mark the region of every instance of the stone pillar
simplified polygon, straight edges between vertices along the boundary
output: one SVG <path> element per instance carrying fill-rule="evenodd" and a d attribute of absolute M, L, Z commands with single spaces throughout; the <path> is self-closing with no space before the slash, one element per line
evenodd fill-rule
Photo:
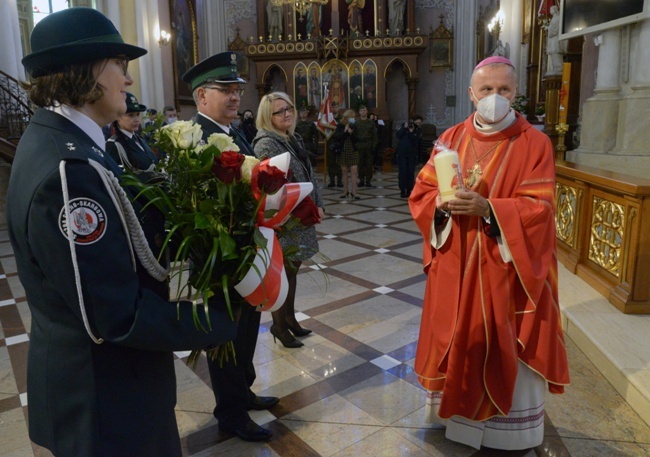
<path fill-rule="evenodd" d="M 650 142 L 650 50 L 647 45 L 650 41 L 650 21 L 645 21 L 632 28 L 630 60 L 630 90 L 626 91 L 625 96 L 621 102 L 619 119 L 620 125 L 617 147 L 623 153 L 634 157 L 637 162 L 634 168 L 639 170 L 645 176 L 650 175 L 650 151 L 647 146 Z"/>
<path fill-rule="evenodd" d="M 478 63 L 471 57 L 476 55 L 476 22 L 478 18 L 478 6 L 473 2 L 460 1 L 455 3 L 454 34 L 454 47 L 455 51 L 454 64 L 454 72 L 453 93 L 450 95 L 456 95 L 456 104 L 452 116 L 451 125 L 461 122 L 473 112 L 474 108 L 468 92 L 470 81 L 474 66 Z"/>
<path fill-rule="evenodd" d="M 594 95 L 584 103 L 582 113 L 582 129 L 579 149 L 567 153 L 567 160 L 598 167 L 602 165 L 601 158 L 589 156 L 593 154 L 607 154 L 615 149 L 619 125 L 619 107 L 621 100 L 620 72 L 621 48 L 620 28 L 604 31 L 601 35 L 596 35 L 593 39 L 599 42 L 598 62 L 596 84 Z"/>

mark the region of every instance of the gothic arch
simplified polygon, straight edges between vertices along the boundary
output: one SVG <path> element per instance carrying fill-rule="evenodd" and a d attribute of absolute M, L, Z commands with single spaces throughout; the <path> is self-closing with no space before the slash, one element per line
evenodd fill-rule
<path fill-rule="evenodd" d="M 289 81 L 290 81 L 287 73 L 284 68 L 279 65 L 273 63 L 264 70 L 262 78 L 263 83 L 258 85 L 258 91 L 260 91 L 260 97 L 268 93 L 275 91 L 290 93 L 288 85 Z"/>
<path fill-rule="evenodd" d="M 387 63 L 384 73 L 384 78 L 387 78 L 391 72 L 397 69 L 397 64 L 401 64 L 402 70 L 404 74 L 407 79 L 413 77 L 413 72 L 407 62 L 399 57 L 395 57 Z"/>

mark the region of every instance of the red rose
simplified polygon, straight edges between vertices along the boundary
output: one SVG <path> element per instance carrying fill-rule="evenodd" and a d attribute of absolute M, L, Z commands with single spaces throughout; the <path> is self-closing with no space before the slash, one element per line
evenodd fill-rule
<path fill-rule="evenodd" d="M 212 168 L 211 170 L 217 178 L 225 184 L 229 184 L 235 181 L 240 181 L 242 176 L 241 167 L 245 159 L 244 155 L 233 151 L 223 151 L 218 158 L 215 156 Z"/>
<path fill-rule="evenodd" d="M 283 187 L 288 181 L 283 171 L 277 167 L 264 163 L 260 168 L 257 178 L 257 184 L 259 188 L 267 194 L 274 194 Z"/>
<path fill-rule="evenodd" d="M 320 222 L 320 217 L 317 205 L 316 206 L 315 202 L 308 196 L 304 198 L 292 212 L 293 216 L 299 219 L 301 224 L 306 227 L 310 227 Z"/>

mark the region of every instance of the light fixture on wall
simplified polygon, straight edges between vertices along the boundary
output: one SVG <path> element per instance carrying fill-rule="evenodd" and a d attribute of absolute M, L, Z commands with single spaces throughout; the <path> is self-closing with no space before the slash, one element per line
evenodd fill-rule
<path fill-rule="evenodd" d="M 487 27 L 489 32 L 495 36 L 495 40 L 498 40 L 503 27 L 505 21 L 505 17 L 503 13 L 499 10 L 495 15 L 490 22 Z"/>
<path fill-rule="evenodd" d="M 322 5 L 327 4 L 329 0 L 271 0 L 271 3 L 276 6 L 281 6 L 288 5 L 292 7 L 301 17 L 306 14 L 313 4 Z"/>
<path fill-rule="evenodd" d="M 159 36 L 158 41 L 159 45 L 164 46 L 170 43 L 171 35 L 170 33 L 166 31 L 161 29 L 159 32 Z"/>

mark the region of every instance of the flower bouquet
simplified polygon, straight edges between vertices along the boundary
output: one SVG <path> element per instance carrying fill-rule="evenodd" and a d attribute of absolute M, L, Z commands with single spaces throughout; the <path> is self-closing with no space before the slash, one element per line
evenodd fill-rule
<path fill-rule="evenodd" d="M 167 232 L 162 251 L 171 246 L 176 250 L 172 255 L 174 262 L 184 267 L 174 274 L 178 292 L 177 299 L 186 294 L 191 295 L 195 325 L 204 331 L 198 316 L 202 305 L 206 316 L 209 299 L 215 297 L 224 301 L 233 320 L 233 305 L 254 306 L 261 311 L 273 311 L 284 303 L 288 288 L 283 262 L 284 256 L 275 234 L 291 217 L 297 206 L 309 205 L 308 196 L 314 186 L 310 183 L 289 183 L 287 177 L 290 157 L 288 153 L 262 161 L 239 153 L 239 149 L 227 134 L 212 134 L 206 143 L 201 141 L 202 133 L 200 126 L 190 121 L 179 121 L 161 128 L 156 134 L 156 146 L 167 155 L 158 166 L 169 178 L 157 183 L 142 183 L 133 175 L 124 175 L 123 184 L 139 189 L 138 197 L 143 195 L 165 215 Z M 221 360 L 234 350 L 229 342 L 226 347 L 208 351 L 208 355 L 214 358 L 218 354 Z M 190 356 L 190 361 L 197 361 L 201 351 L 195 351 Z"/>

